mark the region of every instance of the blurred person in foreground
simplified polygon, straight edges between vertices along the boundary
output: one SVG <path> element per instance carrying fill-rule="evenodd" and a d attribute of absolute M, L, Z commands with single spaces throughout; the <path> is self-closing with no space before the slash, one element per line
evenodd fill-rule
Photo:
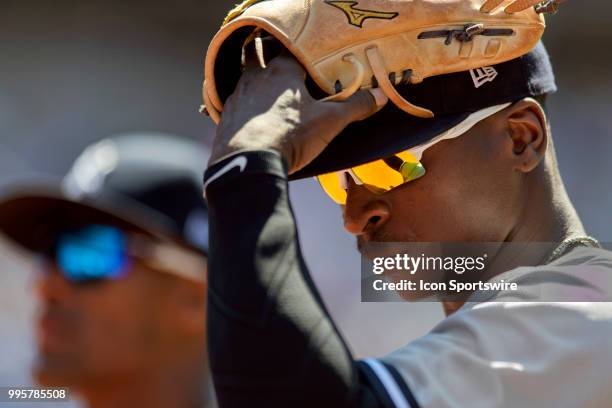
<path fill-rule="evenodd" d="M 33 372 L 36 381 L 43 386 L 69 388 L 91 407 L 214 407 L 207 362 L 205 334 L 206 292 L 206 253 L 208 249 L 208 231 L 207 210 L 201 194 L 202 148 L 191 142 L 166 135 L 133 134 L 102 141 L 86 149 L 77 160 L 59 188 L 30 189 L 12 193 L 0 203 L 0 230 L 16 244 L 39 258 L 40 271 L 36 287 L 42 310 L 37 329 L 38 357 Z"/>

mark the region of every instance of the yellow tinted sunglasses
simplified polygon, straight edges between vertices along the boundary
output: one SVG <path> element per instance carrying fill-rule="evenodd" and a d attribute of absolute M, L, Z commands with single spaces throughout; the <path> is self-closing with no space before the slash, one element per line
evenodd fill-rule
<path fill-rule="evenodd" d="M 426 171 L 422 164 L 412 153 L 406 151 L 384 159 L 379 160 L 338 172 L 330 173 L 319 176 L 317 178 L 323 189 L 336 203 L 343 205 L 346 203 L 348 184 L 348 177 L 352 177 L 356 184 L 362 185 L 377 194 L 382 194 L 408 182 L 418 179 L 425 175 Z"/>
<path fill-rule="evenodd" d="M 432 146 L 442 141 L 455 138 L 464 134 L 479 122 L 510 106 L 512 102 L 489 107 L 473 113 L 462 122 L 450 129 L 433 138 L 427 143 L 390 157 L 341 171 L 322 175 L 317 178 L 325 192 L 337 203 L 342 205 L 346 204 L 347 192 L 350 176 L 358 185 L 362 185 L 377 194 L 382 194 L 408 182 L 421 178 L 426 172 L 420 161 L 422 154 Z"/>

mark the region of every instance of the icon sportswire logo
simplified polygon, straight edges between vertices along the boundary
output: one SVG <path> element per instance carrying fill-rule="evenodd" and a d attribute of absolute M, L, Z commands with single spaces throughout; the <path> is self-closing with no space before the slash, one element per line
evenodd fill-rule
<path fill-rule="evenodd" d="M 365 20 L 369 18 L 391 20 L 400 14 L 396 12 L 384 12 L 360 9 L 355 7 L 358 3 L 357 1 L 336 1 L 326 0 L 325 3 L 343 11 L 348 18 L 350 24 L 357 27 L 362 28 Z"/>
<path fill-rule="evenodd" d="M 239 168 L 239 171 L 242 172 L 244 171 L 247 165 L 248 161 L 245 156 L 238 156 L 232 160 L 224 166 L 212 176 L 207 180 L 204 186 L 205 190 L 209 184 L 226 174 L 234 168 Z"/>
<path fill-rule="evenodd" d="M 493 67 L 487 66 L 489 67 L 484 67 L 470 70 L 470 72 L 475 88 L 479 88 L 488 82 L 493 82 L 498 75 L 498 73 Z"/>

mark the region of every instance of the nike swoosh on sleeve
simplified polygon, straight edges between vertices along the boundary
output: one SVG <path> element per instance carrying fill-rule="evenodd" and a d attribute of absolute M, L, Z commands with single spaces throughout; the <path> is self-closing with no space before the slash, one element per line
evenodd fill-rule
<path fill-rule="evenodd" d="M 248 161 L 245 156 L 238 156 L 225 165 L 221 169 L 208 179 L 204 185 L 205 190 L 209 184 L 226 174 L 234 168 L 238 167 L 241 173 L 244 171 L 247 165 Z"/>

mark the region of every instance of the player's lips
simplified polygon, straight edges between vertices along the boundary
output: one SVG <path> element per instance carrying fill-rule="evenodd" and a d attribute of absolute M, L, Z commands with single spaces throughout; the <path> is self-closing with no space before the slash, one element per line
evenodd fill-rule
<path fill-rule="evenodd" d="M 37 331 L 39 348 L 43 352 L 53 352 L 59 350 L 69 344 L 67 339 L 73 326 L 69 323 L 69 319 L 62 312 L 46 310 L 38 320 L 38 329 Z"/>

